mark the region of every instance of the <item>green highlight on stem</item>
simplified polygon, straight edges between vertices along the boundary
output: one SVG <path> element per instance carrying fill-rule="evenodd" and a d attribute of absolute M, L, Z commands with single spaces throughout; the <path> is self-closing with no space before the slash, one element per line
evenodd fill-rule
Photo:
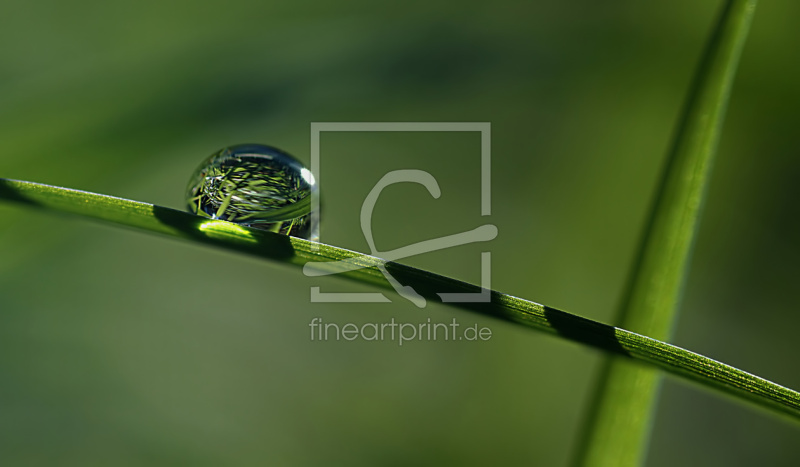
<path fill-rule="evenodd" d="M 185 212 L 141 202 L 122 199 L 104 195 L 28 182 L 0 179 L 0 198 L 30 206 L 89 217 L 103 221 L 167 235 L 302 267 L 310 261 L 335 263 L 344 260 L 361 267 L 356 269 L 346 268 L 339 276 L 393 290 L 381 271 L 383 266 L 402 284 L 411 286 L 427 300 L 442 302 L 438 293 L 475 293 L 481 291 L 481 287 L 427 271 L 336 247 L 218 220 L 212 220 Z M 743 371 L 673 345 L 520 298 L 490 290 L 491 301 L 484 303 L 448 303 L 458 308 L 490 316 L 586 345 L 681 376 L 783 415 L 800 423 L 800 393 Z"/>
<path fill-rule="evenodd" d="M 631 277 L 617 321 L 623 327 L 659 340 L 669 340 L 675 323 L 710 174 L 733 80 L 757 1 L 753 0 L 728 0 L 725 5 L 702 58 L 685 106 Z M 578 464 L 588 466 L 627 466 L 640 465 L 644 458 L 652 425 L 653 413 L 661 382 L 661 375 L 652 369 L 634 365 L 627 359 L 611 358 L 603 368 L 591 415 L 579 449 Z M 716 367 L 712 364 L 706 370 L 714 372 Z"/>

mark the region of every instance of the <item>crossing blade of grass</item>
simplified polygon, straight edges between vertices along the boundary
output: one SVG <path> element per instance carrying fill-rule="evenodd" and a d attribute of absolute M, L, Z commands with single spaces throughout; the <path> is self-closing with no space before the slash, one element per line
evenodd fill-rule
<path fill-rule="evenodd" d="M 441 303 L 440 293 L 474 293 L 482 291 L 480 287 L 426 271 L 336 247 L 216 220 L 146 203 L 29 182 L 0 179 L 0 198 L 30 206 L 85 216 L 108 222 L 185 239 L 298 266 L 319 262 L 324 270 L 345 260 L 351 264 L 338 275 L 394 290 L 391 284 L 379 269 L 384 266 L 398 282 L 413 288 L 426 299 Z M 627 361 L 643 363 L 720 390 L 739 399 L 749 401 L 800 422 L 800 393 L 690 351 L 641 335 L 584 318 L 533 302 L 490 290 L 490 301 L 485 303 L 449 303 L 462 309 L 498 318 L 625 357 Z"/>
<path fill-rule="evenodd" d="M 655 202 L 617 322 L 623 327 L 662 340 L 669 340 L 675 323 L 683 286 L 686 280 L 692 248 L 732 83 L 757 0 L 731 0 L 726 3 L 700 64 L 684 110 Z M 628 360 L 613 358 L 603 368 L 591 415 L 579 451 L 579 464 L 590 466 L 617 466 L 640 465 L 645 455 L 652 424 L 654 407 L 662 376 L 651 368 L 632 365 Z"/>

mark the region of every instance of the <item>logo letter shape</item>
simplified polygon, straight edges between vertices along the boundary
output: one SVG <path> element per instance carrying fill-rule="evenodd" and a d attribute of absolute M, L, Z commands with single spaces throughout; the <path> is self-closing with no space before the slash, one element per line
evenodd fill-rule
<path fill-rule="evenodd" d="M 371 228 L 372 214 L 381 192 L 390 185 L 407 182 L 423 185 L 434 199 L 441 197 L 441 190 L 437 181 L 429 172 L 415 169 L 393 170 L 382 177 L 369 193 L 362 205 L 360 220 L 362 230 L 372 255 L 391 261 L 438 250 L 475 242 L 489 241 L 497 237 L 497 227 L 491 224 L 486 224 L 472 230 L 434 239 L 423 241 L 392 250 L 384 251 L 377 250 Z M 489 287 L 490 253 L 482 252 L 481 285 L 482 289 L 481 293 L 437 293 L 444 302 L 490 302 Z M 318 276 L 359 269 L 366 266 L 354 264 L 348 260 L 323 263 L 307 263 L 304 267 L 304 273 L 308 276 Z M 378 262 L 375 266 L 379 269 L 398 294 L 410 301 L 420 308 L 426 307 L 426 300 L 411 287 L 402 285 L 389 273 L 384 262 Z M 321 294 L 318 287 L 312 287 L 312 301 L 389 301 L 381 294 Z M 343 300 L 324 300 L 331 295 L 347 295 L 349 299 Z M 356 299 L 354 295 L 370 296 Z M 325 271 L 319 268 L 324 263 Z"/>

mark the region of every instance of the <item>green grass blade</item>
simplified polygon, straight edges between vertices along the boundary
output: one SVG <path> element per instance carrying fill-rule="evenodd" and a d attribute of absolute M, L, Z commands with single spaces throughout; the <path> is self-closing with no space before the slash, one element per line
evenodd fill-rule
<path fill-rule="evenodd" d="M 105 221 L 212 245 L 280 262 L 302 266 L 311 261 L 333 262 L 347 260 L 361 268 L 349 268 L 340 274 L 357 281 L 375 284 L 388 289 L 393 288 L 380 271 L 383 266 L 402 284 L 411 286 L 426 299 L 439 302 L 438 292 L 463 293 L 480 292 L 480 287 L 426 271 L 336 247 L 202 217 L 164 207 L 97 194 L 28 182 L 0 179 L 0 198 L 42 208 L 85 216 Z M 723 391 L 740 399 L 749 401 L 800 422 L 800 393 L 711 359 L 663 342 L 499 292 L 491 291 L 491 301 L 487 303 L 450 303 L 459 308 L 498 318 L 597 348 L 625 357 L 630 361 L 638 361 Z"/>
<path fill-rule="evenodd" d="M 670 339 L 675 322 L 711 169 L 732 83 L 756 4 L 756 0 L 731 0 L 726 3 L 700 64 L 684 110 L 640 250 L 628 289 L 624 297 L 618 321 L 622 327 L 662 340 Z M 640 465 L 645 454 L 652 423 L 652 415 L 662 376 L 649 368 L 633 365 L 623 359 L 612 359 L 604 367 L 589 423 L 579 451 L 581 465 L 601 466 Z"/>

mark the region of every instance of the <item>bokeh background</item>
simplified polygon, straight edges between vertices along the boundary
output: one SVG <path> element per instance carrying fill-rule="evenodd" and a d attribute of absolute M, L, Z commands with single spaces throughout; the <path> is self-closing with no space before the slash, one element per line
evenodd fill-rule
<path fill-rule="evenodd" d="M 495 241 L 408 259 L 404 262 L 477 282 L 477 251 L 492 251 L 492 288 L 611 323 L 685 91 L 721 2 L 551 1 L 434 2 L 410 1 L 395 5 L 372 2 L 38 1 L 4 0 L 0 5 L 0 176 L 93 191 L 180 208 L 187 178 L 202 159 L 225 145 L 247 142 L 274 144 L 308 163 L 310 121 L 489 121 L 492 125 L 493 222 L 501 232 Z M 572 456 L 602 354 L 577 344 L 436 304 L 422 311 L 395 296 L 392 304 L 310 304 L 309 287 L 317 284 L 325 291 L 370 291 L 369 287 L 337 279 L 312 280 L 293 268 L 167 238 L 2 203 L 0 227 L 0 463 L 7 465 L 478 465 L 566 465 Z M 736 84 L 674 342 L 793 388 L 800 388 L 797 297 L 800 226 L 797 205 L 800 174 L 800 63 L 797 59 L 799 3 L 777 0 L 760 4 Z M 386 190 L 375 212 L 374 229 L 379 248 L 386 249 L 479 226 L 476 134 L 330 134 L 322 137 L 323 241 L 366 252 L 358 218 L 361 202 L 380 174 L 396 168 L 425 168 L 438 178 L 444 193 L 438 201 L 412 185 Z M 658 409 L 647 465 L 799 465 L 798 426 L 694 385 L 667 378 Z M 452 321 L 492 328 L 488 342 L 311 342 L 308 325 L 313 316 L 335 323 Z"/>

